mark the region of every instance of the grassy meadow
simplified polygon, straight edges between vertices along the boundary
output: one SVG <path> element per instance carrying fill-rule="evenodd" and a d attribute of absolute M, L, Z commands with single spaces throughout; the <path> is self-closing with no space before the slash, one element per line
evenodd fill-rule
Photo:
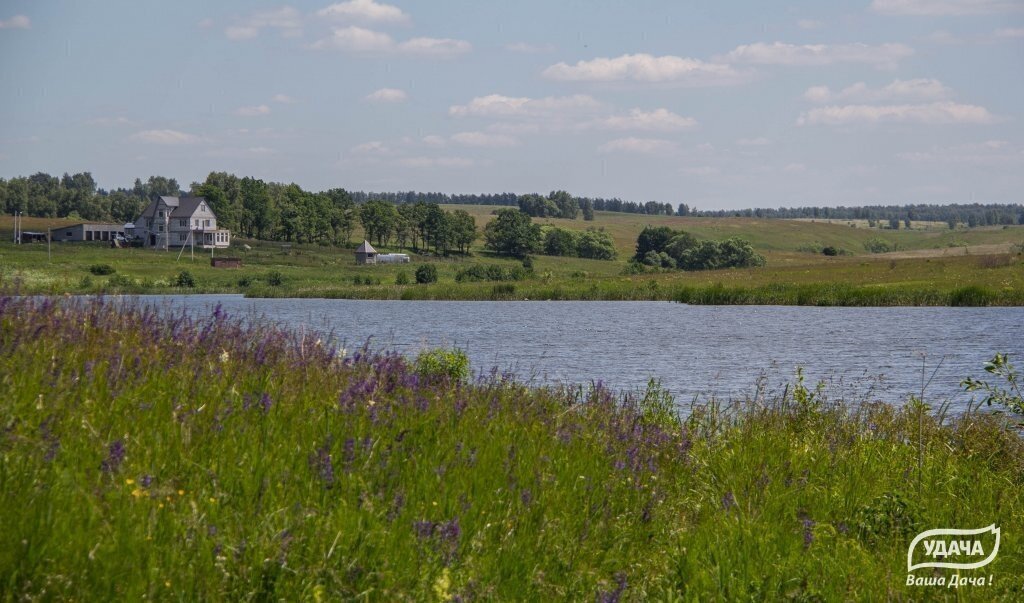
<path fill-rule="evenodd" d="M 1024 305 L 1024 260 L 1015 247 L 1024 241 L 1024 226 L 944 230 L 926 225 L 919 229 L 890 230 L 808 220 L 764 220 L 748 218 L 693 218 L 598 212 L 596 221 L 545 219 L 538 222 L 579 230 L 592 226 L 605 228 L 614 238 L 619 256 L 615 262 L 535 255 L 533 276 L 517 282 L 455 282 L 458 271 L 477 264 L 517 266 L 519 261 L 488 254 L 479 239 L 468 256 L 414 256 L 412 265 L 356 266 L 351 248 L 302 244 L 285 248 L 279 243 L 236 239 L 232 249 L 214 252 L 243 258 L 243 269 L 211 269 L 207 252 L 161 252 L 139 249 L 112 249 L 101 243 L 52 244 L 50 258 L 45 244 L 14 245 L 10 242 L 11 218 L 0 218 L 0 287 L 27 293 L 166 293 L 235 292 L 255 296 L 390 299 L 558 299 L 673 300 L 691 303 L 742 303 L 826 305 Z M 687 230 L 699 238 L 718 239 L 739 235 L 769 260 L 766 267 L 695 272 L 670 271 L 633 275 L 625 271 L 639 232 L 646 224 Z M 412 277 L 416 267 L 427 262 L 438 267 L 438 283 L 417 285 Z M 476 217 L 479 229 L 490 219 L 494 206 L 447 206 L 464 208 Z M 875 254 L 866 252 L 865 242 L 882 239 L 897 251 Z M 44 230 L 57 221 L 26 219 L 25 230 Z M 831 245 L 848 253 L 831 257 L 807 250 Z M 106 263 L 116 270 L 114 274 L 92 275 L 89 267 Z M 193 277 L 193 287 L 181 287 L 177 277 L 183 269 Z M 402 272 L 412 284 L 395 284 Z M 353 242 L 363 237 L 357 230 Z"/>
<path fill-rule="evenodd" d="M 483 370 L 466 379 L 446 365 L 357 350 L 337 350 L 329 338 L 242 324 L 219 312 L 197 319 L 95 298 L 1 298 L 0 303 L 0 418 L 0 586 L 5 600 L 281 600 L 450 601 L 493 600 L 703 601 L 712 600 L 1018 600 L 1024 581 L 1024 442 L 995 415 L 973 413 L 952 420 L 916 402 L 899 408 L 880 401 L 853 406 L 829 399 L 798 378 L 781 398 L 695 406 L 684 418 L 659 387 L 620 398 L 599 385 L 530 388 L 509 376 Z M 981 527 L 996 523 L 1003 531 L 999 555 L 982 573 L 992 584 L 958 589 L 906 586 L 907 547 L 914 534 L 935 527 Z M 952 576 L 942 569 L 916 572 L 920 576 Z"/>

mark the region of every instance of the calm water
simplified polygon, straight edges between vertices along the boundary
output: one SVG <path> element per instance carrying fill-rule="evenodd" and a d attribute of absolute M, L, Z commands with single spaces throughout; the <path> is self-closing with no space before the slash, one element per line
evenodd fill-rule
<path fill-rule="evenodd" d="M 731 398 L 752 395 L 759 380 L 770 390 L 779 390 L 802 365 L 810 380 L 827 379 L 830 393 L 852 401 L 881 399 L 897 403 L 921 389 L 922 353 L 929 382 L 925 397 L 933 402 L 946 399 L 960 409 L 970 400 L 957 385 L 964 376 L 984 376 L 983 363 L 999 350 L 1024 359 L 1024 308 L 832 308 L 760 306 L 690 306 L 664 302 L 441 302 L 287 299 L 247 299 L 237 295 L 198 296 L 143 296 L 139 300 L 207 313 L 218 303 L 230 314 L 334 333 L 350 350 L 370 339 L 372 348 L 413 354 L 426 347 L 456 346 L 467 351 L 475 371 L 491 367 L 513 370 L 523 381 L 580 383 L 600 379 L 619 390 L 640 387 L 655 376 L 684 403 L 696 395 Z"/>

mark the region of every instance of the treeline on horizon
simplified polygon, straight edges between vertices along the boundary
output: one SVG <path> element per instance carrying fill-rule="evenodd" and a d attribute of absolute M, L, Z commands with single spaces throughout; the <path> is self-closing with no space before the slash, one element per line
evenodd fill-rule
<path fill-rule="evenodd" d="M 397 205 L 428 204 L 516 206 L 536 217 L 576 217 L 562 197 L 567 195 L 587 219 L 593 210 L 648 215 L 668 215 L 702 217 L 739 217 L 782 219 L 864 220 L 871 225 L 898 227 L 900 222 L 915 221 L 946 222 L 950 227 L 1024 224 L 1024 205 L 993 203 L 915 204 L 866 206 L 753 208 L 738 210 L 700 210 L 685 203 L 637 202 L 617 198 L 579 197 L 558 190 L 547 195 L 533 193 L 449 194 L 434 192 L 363 192 L 337 188 L 318 192 L 306 191 L 296 184 L 277 183 L 220 172 L 211 172 L 203 183 L 192 183 L 187 194 L 207 196 L 222 225 L 256 238 L 321 240 L 333 232 L 336 239 L 348 228 L 346 215 L 353 211 L 349 204 L 363 205 L 370 201 L 382 201 Z M 101 189 L 89 171 L 59 177 L 42 172 L 0 181 L 0 212 L 11 214 L 17 211 L 32 217 L 67 218 L 95 221 L 109 220 L 131 222 L 152 198 L 162 195 L 180 195 L 186 193 L 174 178 L 151 176 L 145 181 L 137 178 L 130 188 Z M 559 211 L 543 210 L 558 206 Z"/>

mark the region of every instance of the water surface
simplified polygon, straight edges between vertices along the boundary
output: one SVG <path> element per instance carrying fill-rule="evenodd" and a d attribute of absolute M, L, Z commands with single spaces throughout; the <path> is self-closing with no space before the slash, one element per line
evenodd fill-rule
<path fill-rule="evenodd" d="M 656 377 L 683 403 L 695 397 L 736 398 L 753 395 L 759 382 L 769 390 L 779 390 L 802 365 L 810 381 L 827 380 L 831 395 L 842 395 L 852 402 L 878 399 L 898 403 L 921 391 L 924 364 L 926 400 L 935 403 L 948 399 L 956 409 L 963 409 L 970 399 L 958 386 L 965 376 L 984 377 L 983 363 L 999 350 L 1024 359 L 1024 308 L 833 308 L 770 306 L 690 306 L 667 302 L 588 302 L 380 301 L 304 299 L 247 299 L 239 295 L 140 296 L 142 302 L 164 304 L 201 314 L 211 312 L 217 303 L 231 315 L 242 315 L 291 327 L 331 332 L 350 350 L 369 340 L 373 349 L 397 351 L 412 355 L 425 348 L 453 345 L 467 351 L 474 369 L 513 370 L 522 381 L 586 383 L 597 379 L 617 389 L 637 389 Z"/>

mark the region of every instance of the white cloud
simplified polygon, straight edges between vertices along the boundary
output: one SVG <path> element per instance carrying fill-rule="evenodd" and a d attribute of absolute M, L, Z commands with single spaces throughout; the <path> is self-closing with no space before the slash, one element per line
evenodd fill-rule
<path fill-rule="evenodd" d="M 444 137 L 436 135 L 427 135 L 422 138 L 422 143 L 428 146 L 435 147 L 443 147 L 448 143 Z"/>
<path fill-rule="evenodd" d="M 398 160 L 398 164 L 404 167 L 415 168 L 465 168 L 474 167 L 482 163 L 471 158 L 447 156 L 441 157 L 435 157 L 417 156 L 415 157 L 406 157 Z"/>
<path fill-rule="evenodd" d="M 740 146 L 764 146 L 769 145 L 771 141 L 764 137 L 757 137 L 755 138 L 742 138 L 737 140 L 736 144 Z"/>
<path fill-rule="evenodd" d="M 473 147 L 498 148 L 515 146 L 519 144 L 518 140 L 511 136 L 474 131 L 475 132 L 461 132 L 451 136 L 451 140 L 456 143 L 464 146 Z"/>
<path fill-rule="evenodd" d="M 1007 141 L 1003 140 L 989 140 L 979 143 L 970 143 L 946 147 L 934 146 L 925 151 L 917 151 L 896 153 L 896 157 L 907 162 L 922 164 L 953 164 L 979 166 L 995 166 L 1024 165 L 1024 150 L 1016 148 Z"/>
<path fill-rule="evenodd" d="M 447 38 L 440 38 L 418 37 L 403 42 L 397 45 L 397 50 L 402 53 L 421 56 L 448 57 L 455 56 L 469 52 L 472 48 L 471 44 L 465 41 Z"/>
<path fill-rule="evenodd" d="M 757 43 L 739 46 L 725 55 L 724 59 L 730 62 L 771 65 L 821 66 L 842 63 L 862 63 L 888 68 L 894 67 L 898 61 L 913 54 L 914 50 L 904 44 L 890 43 L 873 46 L 861 43 L 830 45 L 825 44 L 797 45 L 779 42 L 769 43 Z"/>
<path fill-rule="evenodd" d="M 926 100 L 937 100 L 949 97 L 950 90 L 937 79 L 918 78 L 909 80 L 896 80 L 880 88 L 873 89 L 863 82 L 856 83 L 837 92 L 833 92 L 826 86 L 815 86 L 808 89 L 804 94 L 804 98 L 809 101 L 822 103 L 827 102 L 853 101 L 858 102 L 870 102 L 901 99 Z"/>
<path fill-rule="evenodd" d="M 819 20 L 807 19 L 801 19 L 796 23 L 800 29 L 809 30 L 817 29 L 823 26 L 823 22 Z"/>
<path fill-rule="evenodd" d="M 350 1 L 333 4 L 316 12 L 317 16 L 366 22 L 391 23 L 397 23 L 404 24 L 410 21 L 409 16 L 396 6 L 376 2 L 372 0 L 350 0 Z"/>
<path fill-rule="evenodd" d="M 214 26 L 215 24 L 214 20 L 210 18 L 205 18 L 197 22 L 197 27 L 201 29 L 208 29 Z"/>
<path fill-rule="evenodd" d="M 202 138 L 195 135 L 170 129 L 158 129 L 154 130 L 146 130 L 138 132 L 128 138 L 134 141 L 154 144 L 169 145 L 194 144 L 200 142 Z"/>
<path fill-rule="evenodd" d="M 694 118 L 680 116 L 664 108 L 656 109 L 652 111 L 644 111 L 638 108 L 634 108 L 626 115 L 615 115 L 597 119 L 583 124 L 584 129 L 591 127 L 600 129 L 619 130 L 668 131 L 677 131 L 697 126 L 697 122 Z"/>
<path fill-rule="evenodd" d="M 263 29 L 278 29 L 283 37 L 296 37 L 302 34 L 302 21 L 300 12 L 291 6 L 284 6 L 278 9 L 257 12 L 224 29 L 225 37 L 231 40 L 237 41 L 255 38 L 260 34 Z"/>
<path fill-rule="evenodd" d="M 285 94 L 275 94 L 271 99 L 273 102 L 281 104 L 293 104 L 297 102 L 295 98 Z"/>
<path fill-rule="evenodd" d="M 601 103 L 589 95 L 576 95 L 561 97 L 547 97 L 536 99 L 525 97 L 511 97 L 495 94 L 473 98 L 468 104 L 450 106 L 449 115 L 459 117 L 468 116 L 505 118 L 514 117 L 547 117 L 584 112 L 591 112 L 601 107 Z"/>
<path fill-rule="evenodd" d="M 391 150 L 387 145 L 380 141 L 370 141 L 356 146 L 352 147 L 351 152 L 361 155 L 386 155 L 391 154 Z"/>
<path fill-rule="evenodd" d="M 891 15 L 931 16 L 953 16 L 979 14 L 991 14 L 1018 11 L 1024 8 L 1020 2 L 1013 0 L 872 0 L 871 9 L 876 12 Z"/>
<path fill-rule="evenodd" d="M 669 55 L 655 57 L 649 54 L 627 54 L 613 58 L 598 58 L 587 61 L 582 60 L 573 65 L 562 62 L 550 66 L 541 73 L 544 77 L 555 80 L 568 81 L 609 82 L 613 81 L 664 82 L 674 82 L 692 85 L 719 85 L 736 83 L 743 80 L 745 76 L 729 65 L 718 63 L 710 63 L 695 59 Z"/>
<path fill-rule="evenodd" d="M 404 102 L 408 97 L 407 93 L 401 89 L 389 88 L 381 88 L 366 96 L 365 99 L 370 102 L 381 103 L 397 103 Z"/>
<path fill-rule="evenodd" d="M 1024 37 L 1024 28 L 1001 28 L 994 31 L 994 36 L 1000 38 L 1019 38 Z"/>
<path fill-rule="evenodd" d="M 613 153 L 618 152 L 648 154 L 668 153 L 673 151 L 678 147 L 674 142 L 662 139 L 628 137 L 612 140 L 598 147 L 599 151 L 605 153 Z"/>
<path fill-rule="evenodd" d="M 552 44 L 532 44 L 524 42 L 517 42 L 515 43 L 506 44 L 504 47 L 507 51 L 527 54 L 531 54 L 553 52 L 557 48 Z"/>
<path fill-rule="evenodd" d="M 262 104 L 257 106 L 247 106 L 238 108 L 235 112 L 237 115 L 245 117 L 252 117 L 269 115 L 271 113 L 271 109 L 267 104 Z"/>
<path fill-rule="evenodd" d="M 0 20 L 0 29 L 27 29 L 31 28 L 31 21 L 29 17 L 24 15 L 19 14 L 5 20 Z"/>
<path fill-rule="evenodd" d="M 882 122 L 936 124 L 988 124 L 996 120 L 984 107 L 950 102 L 937 102 L 932 104 L 902 105 L 857 105 L 831 106 L 813 109 L 802 114 L 796 122 L 800 125 L 844 125 L 854 123 L 878 123 Z"/>
<path fill-rule="evenodd" d="M 313 49 L 332 49 L 360 53 L 393 54 L 403 54 L 413 56 L 428 56 L 442 58 L 450 57 L 469 52 L 472 48 L 471 44 L 462 40 L 421 37 L 415 38 L 398 43 L 388 34 L 360 27 L 352 26 L 343 28 L 335 28 L 330 37 L 322 39 L 312 44 Z"/>
<path fill-rule="evenodd" d="M 358 27 L 353 26 L 342 28 L 335 28 L 330 37 L 319 40 L 312 45 L 315 49 L 333 49 L 351 52 L 389 52 L 393 50 L 395 44 L 391 36 L 385 33 Z"/>

